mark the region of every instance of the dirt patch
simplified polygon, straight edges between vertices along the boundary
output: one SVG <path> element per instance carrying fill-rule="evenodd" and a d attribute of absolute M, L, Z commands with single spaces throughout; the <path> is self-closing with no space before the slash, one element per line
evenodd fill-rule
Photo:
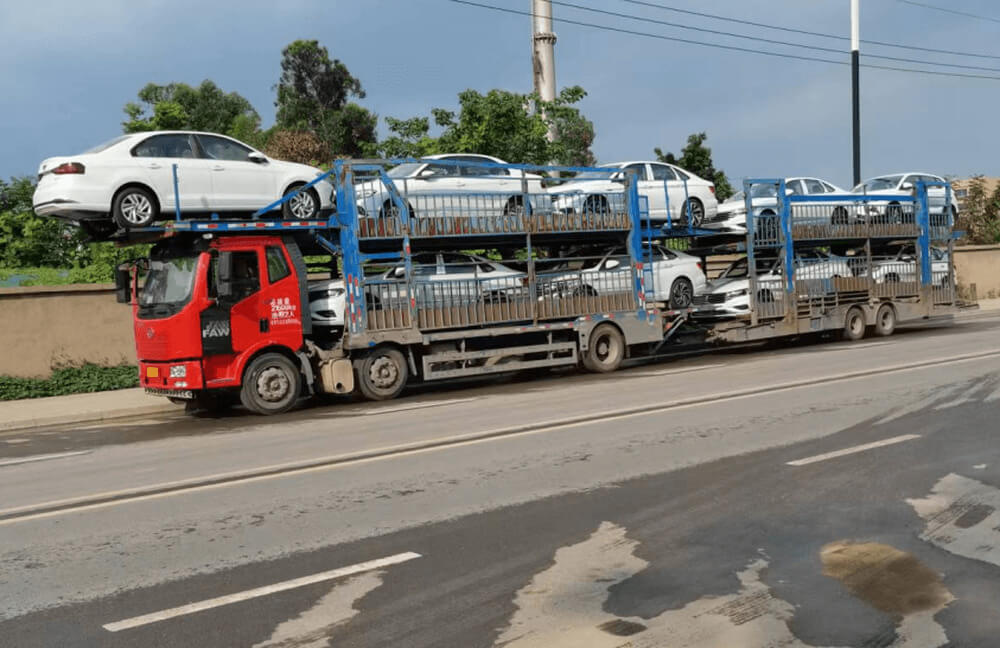
<path fill-rule="evenodd" d="M 888 614 L 903 616 L 923 611 L 942 609 L 955 598 L 943 584 L 940 575 L 923 564 L 912 555 L 887 545 L 876 543 L 856 543 L 841 541 L 828 544 L 820 551 L 824 574 L 840 581 L 851 593 L 876 609 Z"/>

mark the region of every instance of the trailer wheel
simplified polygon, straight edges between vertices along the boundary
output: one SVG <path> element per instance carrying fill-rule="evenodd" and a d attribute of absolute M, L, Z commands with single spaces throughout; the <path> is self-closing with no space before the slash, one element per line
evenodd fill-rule
<path fill-rule="evenodd" d="M 241 402 L 247 409 L 257 414 L 266 415 L 278 414 L 286 411 L 294 405 L 301 391 L 302 381 L 299 369 L 286 357 L 278 353 L 266 353 L 254 359 L 246 369 L 240 393 Z"/>
<path fill-rule="evenodd" d="M 597 326 L 591 333 L 587 350 L 583 354 L 582 361 L 585 368 L 593 373 L 609 373 L 618 369 L 624 359 L 626 344 L 622 334 L 615 326 L 605 323 Z"/>
<path fill-rule="evenodd" d="M 881 305 L 877 313 L 875 323 L 875 333 L 879 336 L 887 337 L 893 334 L 896 326 L 896 312 L 894 308 L 891 304 L 886 303 Z"/>
<path fill-rule="evenodd" d="M 860 340 L 865 336 L 866 328 L 866 323 L 863 311 L 859 308 L 851 308 L 846 315 L 843 333 L 843 339 L 850 341 L 856 341 Z"/>
<path fill-rule="evenodd" d="M 401 393 L 406 384 L 408 377 L 408 366 L 402 353 L 396 349 L 389 347 L 376 348 L 366 356 L 355 361 L 354 365 L 357 376 L 357 385 L 364 397 L 376 401 L 393 399 Z"/>

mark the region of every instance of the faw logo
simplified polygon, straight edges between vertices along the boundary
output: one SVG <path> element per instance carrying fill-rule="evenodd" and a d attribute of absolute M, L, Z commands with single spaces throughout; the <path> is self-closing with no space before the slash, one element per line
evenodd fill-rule
<path fill-rule="evenodd" d="M 226 321 L 210 321 L 205 324 L 202 333 L 202 338 L 215 338 L 226 337 L 230 335 L 230 324 Z"/>

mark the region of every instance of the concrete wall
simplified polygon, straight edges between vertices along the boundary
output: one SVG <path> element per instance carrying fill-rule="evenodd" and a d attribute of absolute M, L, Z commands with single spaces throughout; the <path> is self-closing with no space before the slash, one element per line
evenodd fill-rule
<path fill-rule="evenodd" d="M 957 280 L 965 295 L 973 283 L 976 285 L 976 296 L 981 299 L 990 299 L 1000 297 L 1000 245 L 979 245 L 956 248 L 955 259 L 956 274 Z"/>
<path fill-rule="evenodd" d="M 26 376 L 48 376 L 53 366 L 89 362 L 107 365 L 136 363 L 130 308 L 115 301 L 112 285 L 82 285 L 76 286 L 0 288 L 0 375 Z M 963 289 L 974 283 L 980 299 L 1000 297 L 1000 245 L 956 247 L 956 269 L 958 280 Z M 716 276 L 732 259 L 727 257 L 715 257 L 708 262 L 708 277 Z"/>
<path fill-rule="evenodd" d="M 53 366 L 90 362 L 105 365 L 116 365 L 136 362 L 130 307 L 116 302 L 112 285 L 82 285 L 71 286 L 0 288 L 0 375 L 29 377 L 49 375 Z"/>

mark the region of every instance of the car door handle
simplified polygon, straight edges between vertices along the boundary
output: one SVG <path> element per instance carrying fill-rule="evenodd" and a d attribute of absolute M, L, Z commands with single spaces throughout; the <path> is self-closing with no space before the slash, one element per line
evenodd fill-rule
<path fill-rule="evenodd" d="M 162 165 L 158 163 L 151 163 L 147 165 L 147 168 L 155 170 L 155 169 L 159 169 L 162 168 Z"/>
<path fill-rule="evenodd" d="M 224 171 L 225 169 L 225 167 L 221 165 L 216 165 L 212 167 L 213 172 L 214 171 Z"/>

